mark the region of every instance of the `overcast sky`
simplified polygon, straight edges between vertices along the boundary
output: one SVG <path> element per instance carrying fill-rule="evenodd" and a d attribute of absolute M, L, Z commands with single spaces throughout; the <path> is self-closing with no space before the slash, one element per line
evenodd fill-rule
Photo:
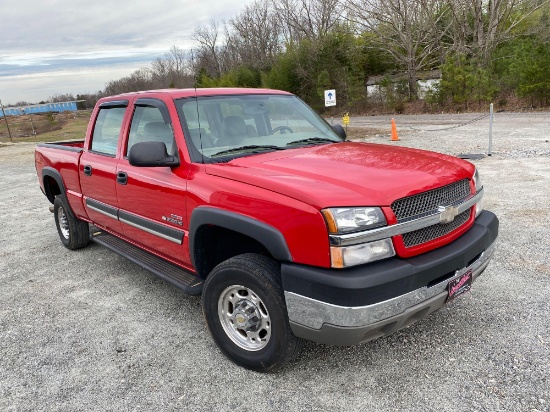
<path fill-rule="evenodd" d="M 39 102 L 55 94 L 96 92 L 104 88 L 106 82 L 128 75 L 136 69 L 149 66 L 154 59 L 167 53 L 172 45 L 188 50 L 192 45 L 191 34 L 196 25 L 207 25 L 211 19 L 226 20 L 239 12 L 250 0 L 35 0 L 2 0 L 0 8 L 0 98 L 4 105 L 21 101 Z"/>

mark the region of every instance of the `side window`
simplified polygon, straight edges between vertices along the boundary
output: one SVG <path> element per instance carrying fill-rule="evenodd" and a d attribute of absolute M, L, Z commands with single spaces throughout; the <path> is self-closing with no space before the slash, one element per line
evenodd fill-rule
<path fill-rule="evenodd" d="M 97 153 L 109 155 L 113 156 L 116 155 L 117 146 L 124 116 L 126 109 L 125 107 L 115 107 L 113 108 L 109 108 L 101 109 L 97 117 L 92 138 L 91 146 L 91 150 Z"/>
<path fill-rule="evenodd" d="M 128 142 L 126 156 L 134 144 L 141 142 L 146 142 L 153 141 L 165 143 L 168 154 L 173 155 L 176 153 L 177 149 L 171 124 L 166 124 L 159 108 L 150 106 L 136 106 L 132 120 Z"/>

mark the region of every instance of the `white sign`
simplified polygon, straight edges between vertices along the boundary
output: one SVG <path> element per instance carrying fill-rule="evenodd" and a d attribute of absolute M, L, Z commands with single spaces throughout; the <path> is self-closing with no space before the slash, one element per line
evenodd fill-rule
<path fill-rule="evenodd" d="M 325 107 L 334 106 L 336 106 L 336 94 L 335 90 L 326 90 L 324 91 L 325 103 Z"/>

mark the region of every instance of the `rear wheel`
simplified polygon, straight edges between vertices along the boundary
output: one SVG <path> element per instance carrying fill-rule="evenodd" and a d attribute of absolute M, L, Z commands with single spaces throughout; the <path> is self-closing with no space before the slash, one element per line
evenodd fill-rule
<path fill-rule="evenodd" d="M 224 354 L 235 363 L 246 368 L 263 372 L 277 369 L 287 363 L 299 350 L 300 340 L 293 335 L 289 325 L 283 289 L 280 283 L 279 265 L 269 257 L 253 254 L 246 254 L 234 257 L 218 265 L 207 278 L 204 286 L 202 298 L 203 312 L 210 331 L 215 341 Z"/>
<path fill-rule="evenodd" d="M 77 219 L 70 210 L 64 197 L 59 195 L 55 197 L 54 204 L 54 217 L 58 233 L 61 241 L 66 248 L 73 250 L 81 248 L 87 245 L 89 241 L 89 228 L 87 222 Z"/>

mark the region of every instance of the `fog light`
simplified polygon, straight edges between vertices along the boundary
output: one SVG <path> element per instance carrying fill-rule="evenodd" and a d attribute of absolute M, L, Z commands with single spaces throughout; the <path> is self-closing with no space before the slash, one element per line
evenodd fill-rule
<path fill-rule="evenodd" d="M 343 268 L 371 262 L 390 257 L 396 255 L 390 238 L 377 241 L 350 246 L 340 247 L 334 246 L 330 248 L 331 254 L 331 266 L 334 268 Z"/>

